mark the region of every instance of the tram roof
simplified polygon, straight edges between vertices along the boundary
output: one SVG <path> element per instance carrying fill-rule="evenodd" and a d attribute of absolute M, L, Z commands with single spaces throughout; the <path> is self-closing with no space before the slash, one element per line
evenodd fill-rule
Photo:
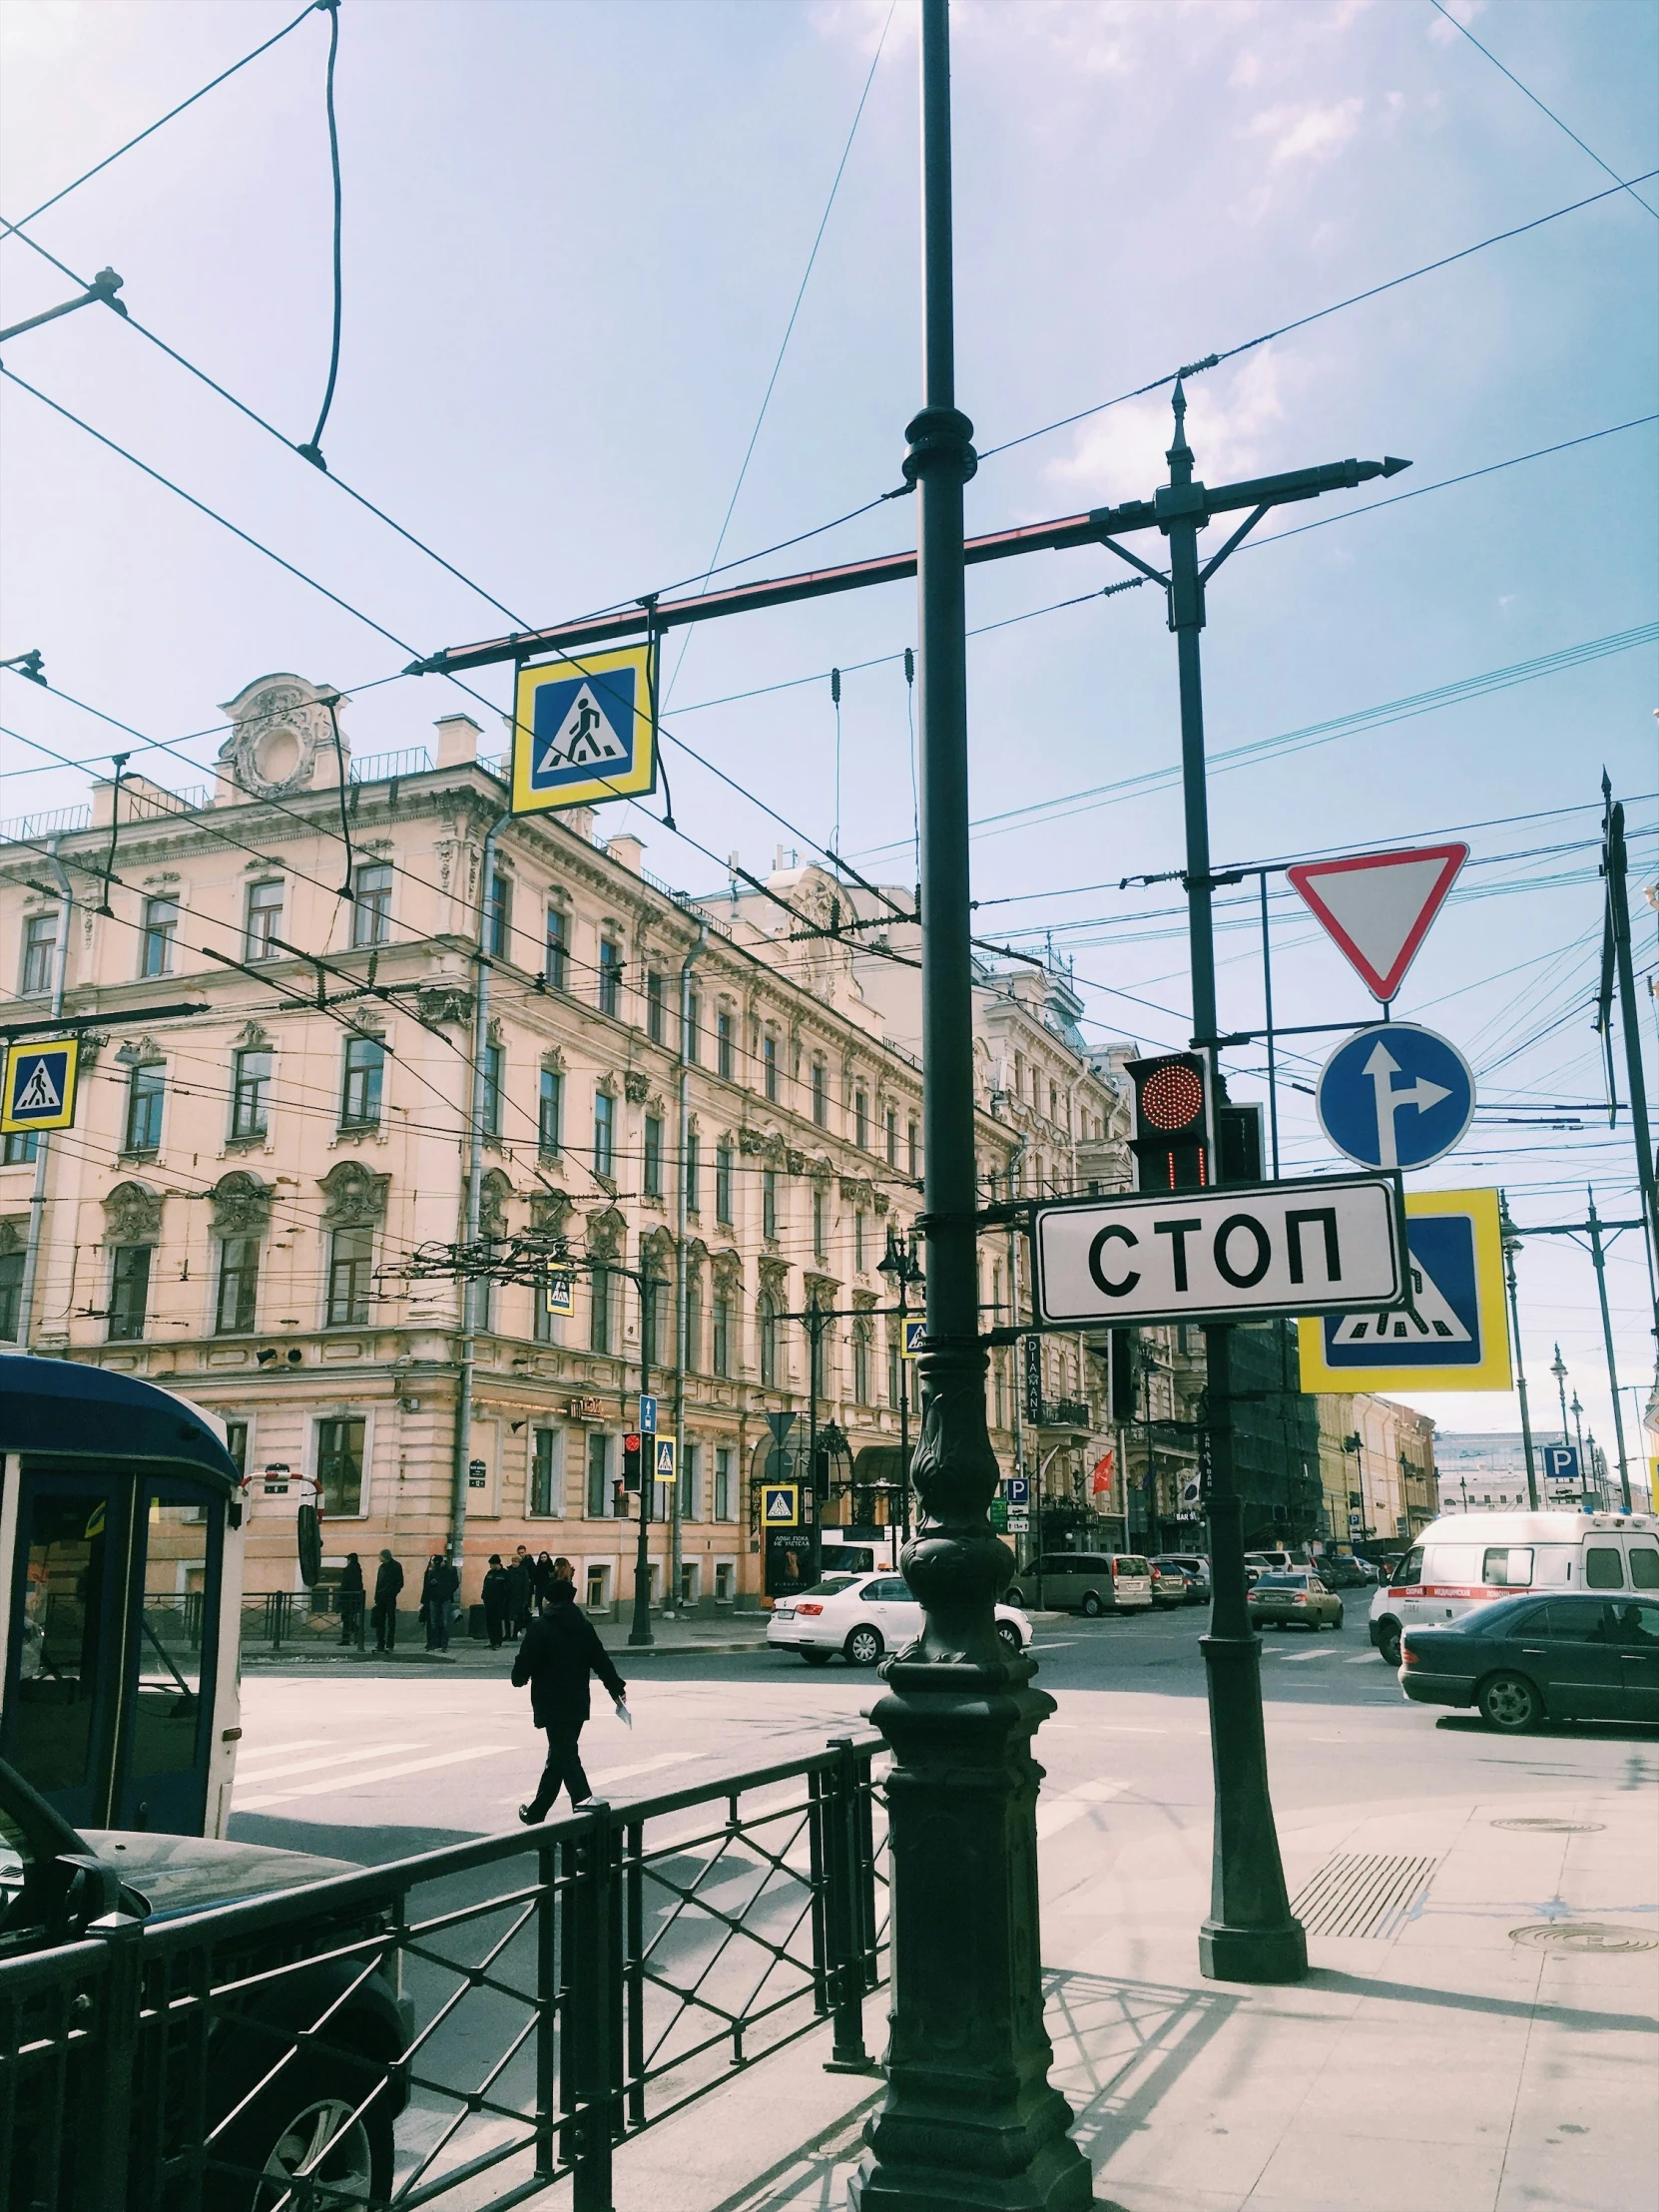
<path fill-rule="evenodd" d="M 0 1355 L 0 1450 L 167 1465 L 209 1479 L 229 1493 L 240 1480 L 237 1467 L 210 1423 L 188 1401 L 147 1382 L 80 1363 L 20 1355 Z"/>

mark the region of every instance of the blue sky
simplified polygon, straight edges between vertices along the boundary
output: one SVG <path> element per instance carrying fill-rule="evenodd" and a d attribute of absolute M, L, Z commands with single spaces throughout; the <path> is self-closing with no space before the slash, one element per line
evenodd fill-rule
<path fill-rule="evenodd" d="M 726 540 L 729 558 L 810 528 L 895 485 L 919 374 L 913 2 L 559 5 L 344 1 L 337 86 L 345 201 L 345 341 L 325 447 L 330 466 L 524 618 L 541 622 L 692 577 L 709 562 L 873 57 L 871 88 Z M 1598 165 L 1424 0 L 963 2 L 954 13 L 960 398 L 983 450 L 1608 187 Z M 1192 381 L 1188 432 L 1208 481 L 1350 455 L 1409 457 L 1410 474 L 1283 520 L 1342 520 L 1239 556 L 1214 586 L 1205 651 L 1211 749 L 1250 745 L 1610 639 L 1654 621 L 1655 428 L 1651 422 L 1366 516 L 1372 501 L 1653 414 L 1656 217 L 1621 193 L 1249 352 Z M 1408 978 L 1396 1011 L 1440 1026 L 1471 1056 L 1491 1107 L 1595 1100 L 1601 1087 L 1587 1013 L 1600 944 L 1595 839 L 1600 767 L 1632 801 L 1639 966 L 1654 970 L 1654 654 L 1612 650 L 1217 775 L 1211 793 L 1217 858 L 1282 857 L 1468 826 L 1474 860 Z M 3 388 L 5 653 L 40 646 L 55 684 L 160 738 L 207 731 L 250 678 L 279 668 L 349 687 L 392 675 L 407 656 L 10 385 Z M 327 363 L 329 195 L 319 16 L 31 226 L 80 275 L 113 264 L 135 315 L 296 440 L 310 435 Z M 670 653 L 669 726 L 795 825 L 799 838 L 674 753 L 676 812 L 701 846 L 764 868 L 778 844 L 827 840 L 834 809 L 830 667 L 842 666 L 843 845 L 902 882 L 911 805 L 901 653 L 914 634 L 913 589 L 902 586 L 702 629 Z M 4 363 L 421 650 L 496 633 L 505 619 L 99 308 L 10 341 Z M 1031 557 L 971 577 L 969 663 L 974 814 L 985 817 L 1172 767 L 1176 757 L 1174 649 L 1151 589 L 1035 615 L 1127 573 L 1099 550 Z M 1117 892 L 1118 877 L 1179 864 L 1179 798 L 1168 782 L 988 828 L 974 847 L 985 929 L 1044 930 L 1075 960 L 1098 1036 L 1169 1044 L 1186 1034 L 1184 939 L 1169 887 Z M 287 20 L 294 6 L 12 0 L 2 16 L 3 213 L 14 221 Z M 1634 0 L 1459 0 L 1469 30 L 1622 177 L 1654 169 L 1659 16 Z M 967 494 L 970 531 L 1147 494 L 1161 473 L 1170 417 L 1161 391 L 987 459 Z M 1522 1222 L 1572 1219 L 1587 1180 L 1621 1214 L 1634 1186 L 1627 1132 L 1482 1126 L 1425 1181 L 1505 1184 Z M 1557 1337 L 1599 1435 L 1610 1432 L 1591 1271 L 1557 1240 L 1522 1253 L 1523 1321 L 1536 1393 Z M 1336 1021 L 1368 1010 L 1344 964 L 1288 898 L 1274 907 L 1280 1018 Z M 359 754 L 422 743 L 435 716 L 476 703 L 430 678 L 363 693 L 347 719 Z M 95 768 L 114 739 L 73 707 L 6 677 L 4 723 Z M 0 816 L 72 803 L 87 779 L 3 740 Z M 746 574 L 906 545 L 912 510 L 898 502 Z M 1652 1379 L 1640 1254 L 1626 1237 L 1611 1277 L 1625 1381 Z M 66 280 L 13 239 L 0 246 L 7 322 L 66 296 Z M 1254 937 L 1221 937 L 1224 1022 L 1259 1018 Z M 652 869 L 697 891 L 720 879 L 700 851 L 646 825 Z M 1287 1162 L 1305 1173 L 1334 1164 L 1302 1093 L 1286 1096 Z M 1423 1398 L 1446 1426 L 1514 1424 L 1501 1398 Z M 134 761 L 168 783 L 200 779 L 158 754 Z"/>

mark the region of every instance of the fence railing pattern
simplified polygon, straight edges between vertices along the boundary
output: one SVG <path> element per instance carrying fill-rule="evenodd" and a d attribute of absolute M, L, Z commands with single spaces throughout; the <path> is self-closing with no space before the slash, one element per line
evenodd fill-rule
<path fill-rule="evenodd" d="M 575 2212 L 609 2212 L 617 2147 L 803 2034 L 830 2029 L 830 2065 L 865 2068 L 861 2001 L 885 1977 L 885 1822 L 872 1735 L 778 1764 L 176 1920 L 100 1922 L 89 1939 L 0 1963 L 0 2168 L 29 2212 L 211 2212 L 230 2202 L 268 2212 L 501 2211 L 570 2176 Z"/>

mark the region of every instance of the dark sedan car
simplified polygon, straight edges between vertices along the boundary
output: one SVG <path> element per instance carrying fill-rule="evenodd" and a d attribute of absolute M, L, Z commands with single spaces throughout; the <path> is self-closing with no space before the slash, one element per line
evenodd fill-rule
<path fill-rule="evenodd" d="M 1405 1696 L 1415 1702 L 1478 1708 L 1491 1727 L 1518 1734 L 1544 1719 L 1634 1721 L 1659 1725 L 1659 1600 L 1574 1595 L 1505 1598 L 1477 1607 L 1450 1624 L 1404 1631 L 1399 1679 Z"/>

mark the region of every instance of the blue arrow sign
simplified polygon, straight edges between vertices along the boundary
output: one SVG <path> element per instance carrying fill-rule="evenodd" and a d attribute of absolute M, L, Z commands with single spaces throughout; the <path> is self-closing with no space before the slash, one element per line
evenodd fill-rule
<path fill-rule="evenodd" d="M 1357 1162 L 1374 1169 L 1422 1168 L 1456 1147 L 1470 1126 L 1475 1100 L 1474 1077 L 1462 1054 L 1442 1036 L 1413 1024 L 1391 1023 L 1367 1027 L 1343 1044 L 1324 1066 L 1316 1093 L 1320 1125 L 1335 1146 Z"/>
<path fill-rule="evenodd" d="M 639 1427 L 642 1434 L 654 1434 L 657 1427 L 658 1405 L 657 1396 L 650 1394 L 642 1394 L 639 1399 Z"/>

